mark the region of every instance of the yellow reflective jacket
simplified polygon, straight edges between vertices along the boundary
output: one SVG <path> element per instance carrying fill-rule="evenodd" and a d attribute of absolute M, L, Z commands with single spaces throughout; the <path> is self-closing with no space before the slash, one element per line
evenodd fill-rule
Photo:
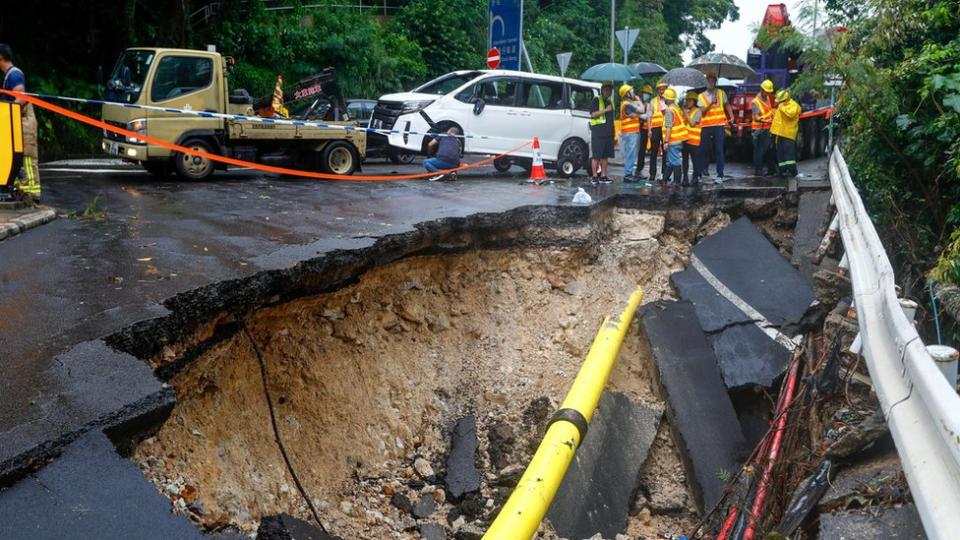
<path fill-rule="evenodd" d="M 801 109 L 799 104 L 794 99 L 790 99 L 780 104 L 774 111 L 773 120 L 770 133 L 774 136 L 778 136 L 793 140 L 795 140 L 797 136 L 799 120 Z"/>

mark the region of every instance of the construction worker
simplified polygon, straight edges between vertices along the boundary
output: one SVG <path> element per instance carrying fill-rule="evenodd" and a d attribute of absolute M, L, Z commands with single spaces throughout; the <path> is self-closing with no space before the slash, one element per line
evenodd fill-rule
<path fill-rule="evenodd" d="M 764 80 L 761 85 L 761 91 L 754 98 L 751 105 L 752 113 L 751 129 L 752 135 L 754 175 L 759 177 L 763 174 L 762 167 L 766 164 L 766 176 L 776 175 L 776 164 L 770 131 L 775 104 L 774 97 L 774 83 L 769 80 Z"/>
<path fill-rule="evenodd" d="M 614 156 L 614 106 L 612 100 L 613 83 L 609 81 L 603 81 L 601 88 L 601 93 L 593 102 L 590 115 L 592 165 L 591 172 L 591 183 L 610 183 L 607 173 L 608 159 Z"/>
<path fill-rule="evenodd" d="M 435 152 L 436 156 L 423 160 L 423 166 L 429 172 L 454 171 L 429 178 L 429 180 L 457 180 L 456 169 L 460 167 L 461 151 L 461 143 L 459 139 L 460 131 L 458 127 L 450 127 L 446 132 L 436 135 L 428 144 L 428 152 Z"/>
<path fill-rule="evenodd" d="M 640 180 L 646 180 L 643 171 L 648 143 L 650 136 L 652 109 L 653 88 L 649 85 L 644 85 L 641 89 L 640 99 L 637 105 L 641 107 L 639 137 L 638 141 L 637 164 L 635 170 L 635 179 Z"/>
<path fill-rule="evenodd" d="M 641 108 L 631 86 L 624 83 L 617 91 L 621 99 L 620 116 L 620 140 L 623 144 L 624 152 L 624 182 L 634 183 L 634 169 L 637 163 L 637 143 L 640 126 L 640 120 Z"/>
<path fill-rule="evenodd" d="M 15 102 L 23 106 L 22 121 L 22 133 L 24 149 L 23 165 L 16 182 L 18 191 L 38 204 L 41 196 L 41 190 L 38 165 L 37 121 L 32 105 L 18 98 L 3 94 L 0 100 L 10 102 Z M 13 64 L 13 52 L 7 44 L 0 44 L 0 69 L 4 73 L 3 89 L 26 93 L 26 82 L 24 73 Z"/>
<path fill-rule="evenodd" d="M 796 139 L 798 130 L 801 107 L 795 100 L 791 99 L 789 92 L 781 90 L 776 94 L 774 114 L 770 131 L 775 143 L 780 178 L 793 177 L 798 175 L 796 157 Z"/>
<path fill-rule="evenodd" d="M 665 90 L 670 86 L 661 81 L 657 85 L 657 96 L 653 97 L 650 109 L 650 144 L 651 148 L 649 178 L 652 181 L 659 181 L 662 177 L 658 174 L 657 167 L 657 154 L 663 146 L 663 136 L 664 112 L 667 108 L 667 104 L 663 97 Z M 665 164 L 662 170 L 666 170 Z"/>
<path fill-rule="evenodd" d="M 717 75 L 712 73 L 707 75 L 707 89 L 698 96 L 698 106 L 701 111 L 701 144 L 700 148 L 701 158 L 701 170 L 705 175 L 708 170 L 710 153 L 712 149 L 716 163 L 717 182 L 721 184 L 724 178 L 725 153 L 725 126 L 733 121 L 733 112 L 724 91 L 716 87 Z"/>
<path fill-rule="evenodd" d="M 688 174 L 690 162 L 692 162 L 693 174 L 693 178 L 692 185 L 698 185 L 700 180 L 700 164 L 699 147 L 701 143 L 701 129 L 700 125 L 701 114 L 700 110 L 697 106 L 698 95 L 696 91 L 692 90 L 687 92 L 683 110 L 684 114 L 684 120 L 687 127 L 687 139 L 684 144 L 682 157 L 683 163 L 683 185 L 689 185 L 689 178 Z"/>
<path fill-rule="evenodd" d="M 687 138 L 687 130 L 684 118 L 684 113 L 676 103 L 677 95 L 673 88 L 666 88 L 662 96 L 667 106 L 664 111 L 664 123 L 663 127 L 665 168 L 663 178 L 664 184 L 673 185 L 680 185 L 682 180 L 682 150 Z"/>

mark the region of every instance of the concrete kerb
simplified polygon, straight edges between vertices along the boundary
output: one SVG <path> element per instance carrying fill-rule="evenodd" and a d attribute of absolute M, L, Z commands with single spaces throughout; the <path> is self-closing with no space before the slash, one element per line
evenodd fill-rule
<path fill-rule="evenodd" d="M 0 209 L 0 240 L 14 236 L 30 229 L 49 222 L 57 218 L 56 211 L 52 208 L 44 206 L 40 206 L 30 212 L 19 215 L 10 219 L 4 217 L 5 212 Z"/>

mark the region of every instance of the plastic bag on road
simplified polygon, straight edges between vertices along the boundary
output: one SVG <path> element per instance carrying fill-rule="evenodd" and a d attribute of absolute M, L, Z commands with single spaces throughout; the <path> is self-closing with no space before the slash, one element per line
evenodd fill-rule
<path fill-rule="evenodd" d="M 588 193 L 587 194 L 581 186 L 571 201 L 575 204 L 580 204 L 584 205 L 592 203 L 592 199 Z"/>

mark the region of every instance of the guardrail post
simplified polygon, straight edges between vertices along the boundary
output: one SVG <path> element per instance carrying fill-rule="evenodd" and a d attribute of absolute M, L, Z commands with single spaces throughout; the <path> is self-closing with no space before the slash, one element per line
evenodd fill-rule
<path fill-rule="evenodd" d="M 960 352 L 951 347 L 943 345 L 928 345 L 926 349 L 952 388 L 956 389 L 958 373 L 958 360 L 960 360 Z"/>

